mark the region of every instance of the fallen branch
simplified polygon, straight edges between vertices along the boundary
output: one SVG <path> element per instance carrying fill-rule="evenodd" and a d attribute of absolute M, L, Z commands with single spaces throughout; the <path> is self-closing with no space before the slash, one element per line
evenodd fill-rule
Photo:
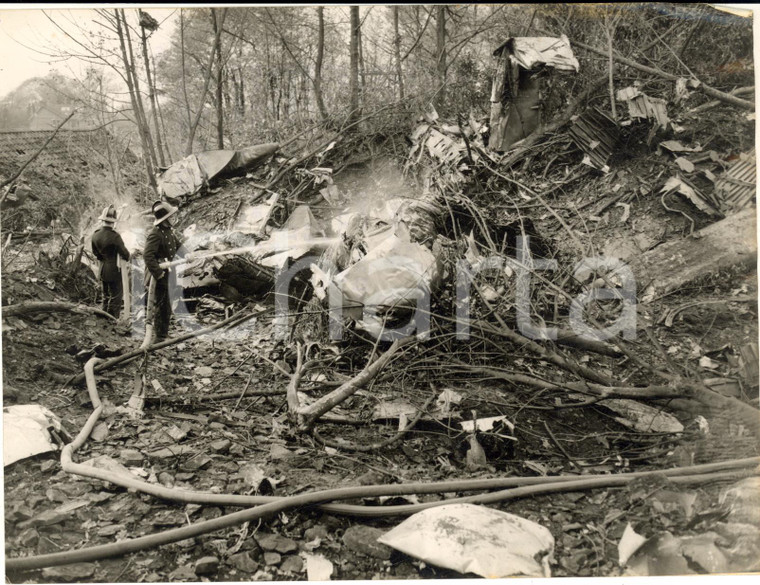
<path fill-rule="evenodd" d="M 689 116 L 704 112 L 717 106 L 722 102 L 719 100 L 714 100 L 696 107 L 685 113 Z M 741 95 L 748 95 L 754 93 L 755 88 L 753 85 L 732 90 L 729 94 L 738 96 Z"/>
<path fill-rule="evenodd" d="M 590 368 L 571 362 L 551 349 L 527 338 L 512 330 L 498 313 L 494 311 L 493 306 L 483 295 L 481 288 L 473 281 L 473 285 L 486 306 L 499 323 L 500 327 L 492 327 L 482 322 L 481 329 L 485 331 L 489 330 L 509 340 L 519 347 L 525 347 L 540 358 L 556 365 L 581 377 L 606 386 L 612 386 L 612 379 Z"/>
<path fill-rule="evenodd" d="M 2 317 L 6 317 L 21 316 L 36 313 L 63 312 L 90 313 L 116 321 L 114 317 L 108 313 L 99 309 L 93 307 L 64 302 L 46 301 L 28 301 L 2 307 Z"/>
<path fill-rule="evenodd" d="M 523 374 L 510 373 L 495 368 L 468 364 L 456 359 L 452 359 L 457 365 L 470 371 L 483 374 L 515 384 L 523 384 L 547 390 L 568 390 L 597 396 L 601 399 L 610 398 L 645 399 L 677 398 L 692 396 L 697 392 L 693 386 L 685 384 L 680 388 L 668 385 L 652 385 L 644 387 L 637 387 L 604 385 L 587 382 L 554 382 Z"/>
<path fill-rule="evenodd" d="M 311 429 L 317 420 L 324 414 L 347 399 L 373 379 L 399 349 L 415 341 L 416 337 L 409 337 L 395 340 L 386 352 L 372 363 L 367 365 L 358 375 L 342 385 L 338 388 L 307 407 L 299 410 L 299 417 L 303 420 L 299 430 L 306 431 Z"/>
<path fill-rule="evenodd" d="M 96 366 L 95 371 L 100 372 L 111 368 L 119 364 L 130 361 L 138 357 L 142 356 L 147 352 L 152 352 L 187 340 L 192 338 L 201 336 L 226 326 L 236 326 L 247 320 L 264 312 L 264 311 L 253 313 L 236 314 L 227 319 L 208 327 L 187 333 L 143 348 L 141 347 L 132 351 L 105 361 Z M 85 379 L 83 374 L 78 374 L 65 383 L 73 385 L 80 384 Z"/>
<path fill-rule="evenodd" d="M 739 98 L 711 87 L 698 80 L 699 84 L 696 90 L 721 101 L 746 109 L 751 110 L 755 109 L 754 103 Z M 676 75 L 651 67 L 642 64 L 622 56 L 618 52 L 613 52 L 613 58 L 618 62 L 640 71 L 672 81 L 676 81 L 683 76 Z M 606 50 L 600 49 L 575 40 L 573 44 L 584 49 L 602 56 L 606 57 L 608 54 Z"/>
<path fill-rule="evenodd" d="M 369 445 L 362 445 L 346 442 L 348 441 L 336 441 L 323 438 L 316 429 L 312 429 L 312 434 L 318 442 L 324 445 L 338 449 L 361 452 L 368 452 L 379 451 L 390 447 L 398 442 L 414 428 L 426 411 L 429 406 L 436 397 L 434 396 L 427 400 L 419 410 L 413 419 L 393 436 L 380 442 Z"/>

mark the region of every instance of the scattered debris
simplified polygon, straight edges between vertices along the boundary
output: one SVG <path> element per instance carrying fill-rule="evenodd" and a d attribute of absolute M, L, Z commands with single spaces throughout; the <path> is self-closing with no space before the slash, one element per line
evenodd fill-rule
<path fill-rule="evenodd" d="M 628 103 L 628 112 L 631 119 L 654 119 L 660 127 L 666 128 L 670 121 L 667 112 L 667 103 L 664 99 L 651 97 L 645 94 L 637 87 L 632 86 L 617 91 L 616 96 L 616 100 Z"/>
<path fill-rule="evenodd" d="M 251 170 L 264 163 L 271 156 L 279 150 L 279 145 L 275 143 L 269 143 L 248 147 L 241 150 L 218 150 L 206 151 L 190 155 L 176 162 L 162 172 L 158 178 L 159 193 L 174 205 L 182 199 L 197 193 L 217 177 L 224 177 Z"/>
<path fill-rule="evenodd" d="M 661 193 L 666 194 L 676 192 L 681 194 L 688 198 L 697 208 L 711 216 L 720 217 L 723 215 L 718 211 L 718 202 L 711 197 L 699 192 L 683 178 L 678 176 L 673 176 L 668 179 L 662 188 Z"/>
<path fill-rule="evenodd" d="M 534 577 L 550 577 L 549 561 L 554 549 L 554 539 L 547 528 L 515 515 L 472 504 L 453 504 L 432 508 L 415 514 L 379 538 L 380 542 L 436 566 L 452 569 L 462 574 L 472 573 L 487 578 L 501 578 L 519 575 Z"/>
<path fill-rule="evenodd" d="M 541 91 L 545 84 L 543 76 L 538 74 L 541 69 L 546 68 L 577 72 L 580 66 L 572 51 L 568 38 L 564 35 L 559 38 L 547 37 L 518 37 L 509 39 L 495 50 L 493 54 L 498 59 L 492 83 L 490 124 L 491 134 L 488 146 L 491 150 L 506 151 L 516 142 L 526 137 L 536 130 L 541 123 Z"/>
<path fill-rule="evenodd" d="M 333 573 L 334 569 L 333 563 L 321 555 L 318 555 L 303 553 L 306 560 L 306 565 L 307 579 L 310 581 L 329 581 Z"/>
<path fill-rule="evenodd" d="M 620 132 L 618 125 L 608 114 L 596 108 L 589 108 L 582 115 L 574 116 L 569 131 L 570 136 L 578 147 L 585 155 L 582 162 L 606 173 L 610 170 L 607 164 L 619 142 Z"/>
<path fill-rule="evenodd" d="M 618 561 L 621 566 L 625 566 L 629 558 L 645 543 L 647 539 L 635 532 L 630 523 L 628 523 L 622 536 L 618 544 Z"/>
<path fill-rule="evenodd" d="M 53 433 L 60 435 L 62 431 L 61 421 L 56 415 L 46 408 L 38 405 L 15 405 L 3 407 L 3 463 L 5 467 L 19 460 L 58 449 L 61 445 L 54 438 Z"/>
<path fill-rule="evenodd" d="M 747 153 L 741 153 L 738 160 L 722 175 L 715 181 L 715 193 L 720 202 L 720 209 L 725 213 L 735 212 L 756 201 L 756 158 L 755 149 Z"/>

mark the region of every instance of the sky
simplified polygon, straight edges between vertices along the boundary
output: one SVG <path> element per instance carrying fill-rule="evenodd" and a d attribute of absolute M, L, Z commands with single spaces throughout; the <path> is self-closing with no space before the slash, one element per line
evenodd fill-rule
<path fill-rule="evenodd" d="M 75 49 L 73 43 L 45 16 L 45 12 L 69 31 L 74 31 L 77 23 L 87 26 L 97 16 L 93 9 L 60 9 L 56 4 L 44 10 L 24 4 L 0 4 L 0 80 L 0 100 L 26 80 L 33 77 L 44 76 L 51 71 L 55 70 L 65 75 L 80 77 L 84 67 L 83 63 L 73 60 L 59 61 L 38 52 L 51 44 L 61 49 Z M 149 42 L 155 56 L 169 46 L 170 39 L 178 14 L 176 8 L 145 8 L 162 25 L 152 36 Z M 98 27 L 92 26 L 92 31 Z"/>

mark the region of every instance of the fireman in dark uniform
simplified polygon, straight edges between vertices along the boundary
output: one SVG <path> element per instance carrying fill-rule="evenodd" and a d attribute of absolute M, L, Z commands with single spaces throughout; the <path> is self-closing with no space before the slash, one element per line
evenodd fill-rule
<path fill-rule="evenodd" d="M 93 235 L 91 241 L 93 253 L 100 263 L 99 277 L 102 283 L 103 301 L 103 310 L 117 318 L 121 314 L 123 294 L 121 273 L 117 263 L 117 253 L 125 260 L 129 260 L 130 256 L 119 233 L 115 231 L 113 227 L 117 220 L 116 211 L 113 206 L 109 205 L 103 211 L 99 219 L 103 224 Z"/>
<path fill-rule="evenodd" d="M 157 201 L 153 204 L 152 209 L 155 219 L 153 228 L 147 237 L 143 255 L 146 269 L 145 274 L 145 287 L 149 288 L 151 279 L 155 279 L 156 284 L 154 300 L 154 326 L 155 342 L 159 342 L 167 338 L 172 311 L 169 290 L 169 280 L 170 270 L 159 267 L 160 263 L 172 260 L 181 244 L 180 240 L 172 229 L 172 217 L 178 209 L 162 201 Z"/>

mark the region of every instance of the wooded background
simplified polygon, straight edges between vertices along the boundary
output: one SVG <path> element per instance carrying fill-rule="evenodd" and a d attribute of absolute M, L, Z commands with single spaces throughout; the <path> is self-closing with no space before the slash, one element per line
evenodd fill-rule
<path fill-rule="evenodd" d="M 724 91 L 753 83 L 751 19 L 738 17 L 704 5 L 652 3 L 602 5 L 496 5 L 271 7 L 178 9 L 171 17 L 174 28 L 170 47 L 154 56 L 150 37 L 163 25 L 145 11 L 119 8 L 88 11 L 91 17 L 68 18 L 60 11 L 45 14 L 69 42 L 37 49 L 48 57 L 85 63 L 80 79 L 56 73 L 27 81 L 0 102 L 0 129 L 24 129 L 43 108 L 52 113 L 50 123 L 76 109 L 71 128 L 108 127 L 112 143 L 105 154 L 112 168 L 121 168 L 115 159 L 128 148 L 142 156 L 145 183 L 155 189 L 155 171 L 195 151 L 217 148 L 236 148 L 269 141 L 283 142 L 311 128 L 338 130 L 349 126 L 368 135 L 410 131 L 412 121 L 432 103 L 443 119 L 485 118 L 488 114 L 494 49 L 512 36 L 568 36 L 582 65 L 579 75 L 554 75 L 543 106 L 548 119 L 605 73 L 615 70 L 615 82 L 620 88 L 642 77 L 602 56 L 578 47 L 580 42 L 686 78 L 694 78 Z M 587 102 L 616 114 L 609 87 L 590 95 Z M 674 91 L 671 81 L 650 77 L 643 87 L 657 95 Z"/>

